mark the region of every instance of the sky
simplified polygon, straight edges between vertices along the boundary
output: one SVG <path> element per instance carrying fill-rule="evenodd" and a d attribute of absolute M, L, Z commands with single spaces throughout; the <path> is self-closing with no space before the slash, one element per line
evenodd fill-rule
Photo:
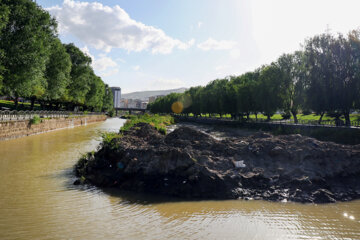
<path fill-rule="evenodd" d="M 301 48 L 301 44 L 308 38 L 326 31 L 345 34 L 360 27 L 360 1 L 355 0 L 161 0 L 37 0 L 36 2 L 51 13 L 58 21 L 60 39 L 65 43 L 73 43 L 92 58 L 92 65 L 96 73 L 109 85 L 121 87 L 123 93 L 150 90 L 158 90 L 205 85 L 212 80 L 232 75 L 239 75 L 276 60 L 282 53 L 290 53 Z"/>

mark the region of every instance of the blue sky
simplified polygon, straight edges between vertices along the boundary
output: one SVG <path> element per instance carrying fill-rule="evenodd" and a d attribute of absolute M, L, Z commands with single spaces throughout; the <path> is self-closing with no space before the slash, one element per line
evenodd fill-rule
<path fill-rule="evenodd" d="M 120 86 L 124 93 L 136 91 L 165 89 L 203 85 L 214 79 L 243 73 L 275 60 L 279 55 L 299 49 L 304 39 L 323 32 L 328 28 L 334 33 L 340 32 L 345 33 L 360 26 L 359 1 L 353 0 L 334 1 L 330 0 L 252 0 L 103 0 L 37 0 L 37 3 L 47 9 L 59 22 L 60 37 L 64 43 L 72 42 L 92 57 L 94 70 L 109 86 Z"/>

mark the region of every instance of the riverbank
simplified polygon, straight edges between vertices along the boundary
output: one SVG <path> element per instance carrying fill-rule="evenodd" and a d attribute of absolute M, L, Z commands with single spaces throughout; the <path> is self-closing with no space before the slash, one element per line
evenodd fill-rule
<path fill-rule="evenodd" d="M 181 127 L 166 135 L 161 134 L 148 124 L 138 123 L 118 137 L 103 143 L 99 151 L 95 153 L 91 153 L 81 159 L 76 166 L 76 173 L 79 178 L 76 183 L 89 183 L 102 187 L 110 187 L 132 191 L 153 193 L 191 199 L 260 199 L 274 201 L 287 201 L 317 203 L 327 203 L 339 201 L 347 201 L 360 198 L 360 186 L 356 183 L 360 182 L 360 146 L 349 146 L 320 141 L 299 135 L 276 136 L 266 133 L 259 132 L 249 136 L 218 140 L 206 134 L 187 127 Z"/>
<path fill-rule="evenodd" d="M 87 125 L 93 123 L 105 121 L 107 117 L 106 115 L 89 115 L 90 116 L 63 117 L 59 118 L 43 119 L 39 119 L 35 123 L 32 119 L 26 120 L 4 121 L 0 122 L 0 141 L 23 137 L 52 131 L 68 128 Z"/>
<path fill-rule="evenodd" d="M 360 144 L 360 128 L 351 127 L 337 127 L 322 125 L 308 125 L 294 124 L 283 122 L 255 122 L 239 121 L 227 119 L 189 117 L 176 115 L 174 119 L 178 122 L 184 122 L 202 124 L 210 125 L 215 126 L 223 126 L 246 129 L 250 129 L 260 131 L 266 131 L 271 133 L 275 135 L 280 135 L 299 134 L 310 137 L 314 138 L 321 141 L 331 141 L 340 144 L 346 144 L 355 145 Z"/>

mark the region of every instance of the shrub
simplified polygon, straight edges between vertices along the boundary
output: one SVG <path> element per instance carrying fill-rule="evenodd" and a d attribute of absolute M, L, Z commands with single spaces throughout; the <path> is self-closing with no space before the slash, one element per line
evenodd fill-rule
<path fill-rule="evenodd" d="M 39 115 L 34 115 L 32 119 L 30 119 L 30 124 L 35 125 L 40 123 L 41 121 L 41 119 Z"/>
<path fill-rule="evenodd" d="M 283 120 L 284 119 L 290 119 L 291 117 L 291 113 L 287 111 L 288 112 L 285 112 L 281 114 Z"/>
<path fill-rule="evenodd" d="M 121 135 L 115 132 L 106 132 L 102 133 L 102 140 L 104 144 L 108 144 L 115 138 L 120 138 L 121 136 Z"/>
<path fill-rule="evenodd" d="M 115 110 L 113 109 L 109 111 L 107 115 L 110 117 L 114 117 L 115 115 Z"/>

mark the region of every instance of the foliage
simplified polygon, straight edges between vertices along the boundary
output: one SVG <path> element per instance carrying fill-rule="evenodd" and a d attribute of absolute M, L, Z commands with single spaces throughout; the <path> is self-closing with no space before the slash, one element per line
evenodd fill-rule
<path fill-rule="evenodd" d="M 317 119 L 311 119 L 320 122 L 329 119 L 324 113 L 334 113 L 333 117 L 345 120 L 346 125 L 350 125 L 352 120 L 351 111 L 360 109 L 360 30 L 350 32 L 346 37 L 340 34 L 336 36 L 327 33 L 315 36 L 305 41 L 302 50 L 280 56 L 276 61 L 250 72 L 245 73 L 239 76 L 232 76 L 212 81 L 205 86 L 194 87 L 181 94 L 172 94 L 159 98 L 154 102 L 148 105 L 148 109 L 153 113 L 179 113 L 171 108 L 171 106 L 184 106 L 180 114 L 184 115 L 217 117 L 230 116 L 236 119 L 244 120 L 245 115 L 247 119 L 262 117 L 259 113 L 263 113 L 269 121 L 276 112 L 282 112 L 287 113 L 282 117 L 289 120 L 289 113 L 296 123 L 300 120 L 301 112 L 308 116 L 312 111 L 316 113 Z M 272 119 L 283 119 L 277 116 Z"/>
<path fill-rule="evenodd" d="M 49 13 L 42 9 L 34 2 L 27 0 L 20 0 L 16 1 L 6 0 L 1 1 L 9 10 L 8 21 L 1 31 L 0 49 L 4 51 L 5 60 L 3 63 L 6 70 L 4 73 L 4 92 L 9 96 L 14 96 L 17 105 L 17 99 L 21 96 L 25 97 L 40 96 L 44 93 L 46 85 L 46 81 L 44 77 L 44 73 L 49 52 L 51 39 L 55 38 L 56 32 L 56 23 L 54 19 L 50 17 Z"/>
<path fill-rule="evenodd" d="M 131 115 L 130 117 L 123 126 L 120 130 L 123 131 L 127 131 L 135 125 L 135 124 L 140 123 L 147 123 L 151 125 L 157 129 L 160 133 L 165 134 L 166 134 L 166 126 L 170 125 L 174 123 L 174 121 L 173 117 L 169 115 L 165 115 L 161 116 L 156 114 L 155 115 L 145 114 L 143 115 Z"/>
<path fill-rule="evenodd" d="M 34 115 L 30 120 L 30 124 L 35 125 L 40 123 L 41 121 L 41 119 L 39 115 Z"/>
<path fill-rule="evenodd" d="M 42 99 L 49 101 L 58 101 L 62 99 L 66 98 L 66 88 L 69 84 L 70 80 L 71 62 L 70 57 L 65 48 L 61 43 L 59 39 L 55 38 L 52 43 L 52 46 L 50 52 L 49 60 L 46 67 L 45 76 L 47 80 L 47 86 L 46 90 L 45 95 Z"/>
<path fill-rule="evenodd" d="M 122 136 L 121 134 L 114 132 L 106 132 L 102 133 L 102 144 L 105 146 L 113 146 L 113 139 L 121 138 Z"/>
<path fill-rule="evenodd" d="M 5 95 L 14 100 L 16 110 L 20 98 L 31 101 L 30 110 L 36 106 L 35 102 L 39 103 L 42 109 L 66 109 L 71 110 L 76 107 L 84 110 L 89 109 L 99 111 L 111 111 L 112 107 L 112 93 L 100 78 L 94 74 L 91 65 L 91 58 L 85 54 L 73 44 L 63 45 L 57 35 L 57 22 L 48 12 L 31 0 L 1 0 L 0 5 L 0 93 Z"/>
<path fill-rule="evenodd" d="M 115 113 L 113 103 L 113 96 L 112 92 L 110 88 L 107 84 L 105 84 L 104 89 L 104 95 L 102 107 L 102 111 L 104 112 L 108 112 L 111 117 L 115 115 Z"/>

